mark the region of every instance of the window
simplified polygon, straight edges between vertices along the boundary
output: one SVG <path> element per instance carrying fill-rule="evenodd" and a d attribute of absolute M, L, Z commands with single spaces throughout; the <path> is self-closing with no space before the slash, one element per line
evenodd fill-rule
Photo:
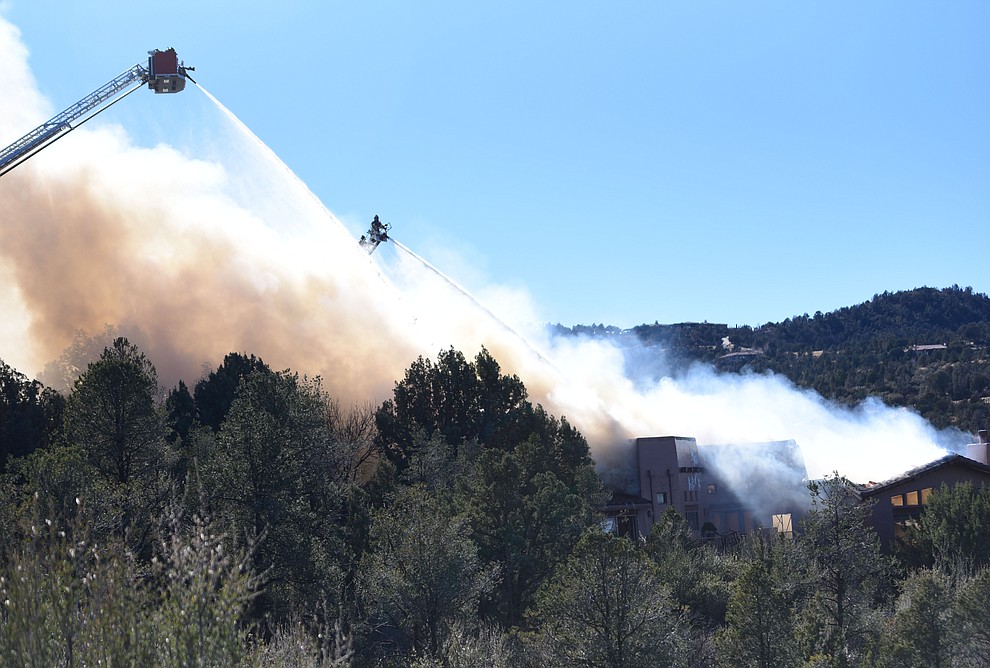
<path fill-rule="evenodd" d="M 915 490 L 906 493 L 906 505 L 913 505 L 911 506 L 919 505 L 919 491 Z"/>
<path fill-rule="evenodd" d="M 903 495 L 899 494 L 890 497 L 890 501 L 892 506 L 899 507 L 904 505 Z"/>
<path fill-rule="evenodd" d="M 710 482 L 707 486 L 707 491 L 709 495 L 712 495 L 717 493 L 717 489 L 716 484 Z"/>
<path fill-rule="evenodd" d="M 929 487 L 930 488 L 925 488 L 921 490 L 921 503 L 926 506 L 929 502 L 929 497 L 933 492 L 933 488 Z"/>
<path fill-rule="evenodd" d="M 697 511 L 691 511 L 685 513 L 685 518 L 686 518 L 690 528 L 693 530 L 699 530 L 699 517 Z"/>
<path fill-rule="evenodd" d="M 667 503 L 667 492 L 658 492 L 656 495 L 656 500 L 657 504 L 662 505 Z"/>
<path fill-rule="evenodd" d="M 787 537 L 793 537 L 793 527 L 791 515 L 790 513 L 783 513 L 781 514 L 772 514 L 772 520 L 773 528 L 777 533 L 782 534 Z"/>

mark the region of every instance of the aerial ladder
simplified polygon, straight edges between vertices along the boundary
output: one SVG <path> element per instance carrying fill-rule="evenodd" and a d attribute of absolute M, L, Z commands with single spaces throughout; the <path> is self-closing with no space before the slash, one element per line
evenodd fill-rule
<path fill-rule="evenodd" d="M 40 126 L 0 151 L 0 177 L 23 162 L 128 95 L 145 83 L 156 93 L 176 93 L 184 90 L 186 79 L 196 83 L 188 73 L 196 70 L 180 62 L 174 49 L 149 51 L 148 64 L 138 63 Z"/>

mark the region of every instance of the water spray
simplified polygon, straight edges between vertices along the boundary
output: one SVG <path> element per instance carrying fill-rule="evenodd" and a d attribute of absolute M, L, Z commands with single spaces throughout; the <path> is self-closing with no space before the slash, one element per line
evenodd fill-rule
<path fill-rule="evenodd" d="M 201 85 L 197 86 L 207 97 L 227 118 L 239 131 L 243 133 L 266 158 L 281 168 L 292 183 L 306 193 L 328 217 L 332 219 L 333 215 L 326 206 L 312 191 L 304 181 L 282 161 L 274 151 L 251 131 L 243 122 L 206 89 Z"/>
<path fill-rule="evenodd" d="M 426 268 L 435 274 L 468 299 L 500 326 L 526 345 L 531 352 L 539 359 L 560 374 L 562 372 L 524 336 L 515 330 L 486 307 L 468 291 L 425 259 L 392 237 L 388 237 L 395 245 L 395 246 L 419 262 Z"/>
<path fill-rule="evenodd" d="M 66 151 L 67 159 L 53 172 L 41 169 L 21 187 L 5 187 L 4 225 L 0 226 L 0 308 L 5 311 L 0 343 L 8 355 L 32 350 L 42 364 L 67 345 L 75 331 L 97 331 L 105 322 L 125 323 L 149 332 L 142 342 L 165 384 L 194 379 L 231 349 L 258 353 L 274 366 L 324 374 L 328 391 L 345 402 L 385 398 L 424 344 L 405 316 L 435 306 L 434 296 L 396 289 L 351 234 L 277 157 L 204 89 L 206 97 L 229 125 L 239 160 L 225 154 L 215 161 L 199 161 L 165 146 L 147 150 L 94 133 L 83 156 Z M 793 439 L 801 446 L 811 476 L 837 470 L 855 480 L 882 479 L 940 456 L 933 446 L 940 436 L 913 412 L 874 405 L 841 408 L 772 376 L 732 376 L 698 368 L 683 376 L 661 378 L 644 387 L 626 376 L 622 357 L 610 343 L 570 339 L 550 343 L 544 354 L 443 273 L 398 242 L 403 255 L 443 279 L 437 286 L 463 294 L 474 307 L 451 310 L 449 342 L 460 349 L 500 330 L 512 350 L 506 372 L 524 374 L 529 395 L 554 415 L 565 416 L 585 435 L 600 466 L 625 461 L 631 435 L 684 433 L 708 444 Z M 29 71 L 19 43 L 6 44 L 0 34 L 0 50 L 6 70 Z M 41 97 L 36 89 L 24 84 L 5 90 L 4 101 Z M 547 362 L 552 354 L 564 371 Z"/>

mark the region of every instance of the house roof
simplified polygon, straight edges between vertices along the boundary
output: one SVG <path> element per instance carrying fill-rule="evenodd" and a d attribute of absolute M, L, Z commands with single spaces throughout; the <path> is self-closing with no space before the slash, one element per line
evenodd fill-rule
<path fill-rule="evenodd" d="M 986 475 L 990 478 L 990 466 L 981 463 L 956 453 L 953 453 L 942 457 L 922 466 L 912 469 L 894 478 L 882 482 L 859 486 L 855 491 L 860 498 L 870 498 L 900 484 L 914 480 L 941 469 L 951 466 L 961 466 Z"/>

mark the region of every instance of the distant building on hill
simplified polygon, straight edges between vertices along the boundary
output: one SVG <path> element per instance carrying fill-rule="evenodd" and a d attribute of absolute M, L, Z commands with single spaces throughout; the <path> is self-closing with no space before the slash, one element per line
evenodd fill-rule
<path fill-rule="evenodd" d="M 758 357 L 763 356 L 764 352 L 760 350 L 745 349 L 739 351 L 731 352 L 717 357 L 715 361 L 715 365 L 717 369 L 725 371 L 738 371 Z"/>
<path fill-rule="evenodd" d="M 905 352 L 929 352 L 945 350 L 948 348 L 947 344 L 941 343 L 943 344 L 928 344 L 912 345 L 905 349 Z"/>

